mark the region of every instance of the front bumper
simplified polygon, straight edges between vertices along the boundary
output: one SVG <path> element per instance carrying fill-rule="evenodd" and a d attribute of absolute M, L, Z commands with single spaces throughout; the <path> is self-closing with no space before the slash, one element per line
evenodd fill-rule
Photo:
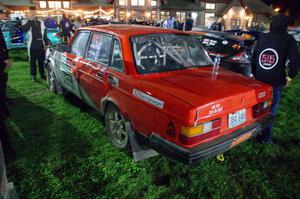
<path fill-rule="evenodd" d="M 206 159 L 216 155 L 220 154 L 245 141 L 251 137 L 255 136 L 269 125 L 273 120 L 273 116 L 269 115 L 243 128 L 237 130 L 225 136 L 223 136 L 210 142 L 202 144 L 194 148 L 188 149 L 189 148 L 184 148 L 166 140 L 161 137 L 157 134 L 153 133 L 150 137 L 150 143 L 151 147 L 160 153 L 187 164 L 191 164 L 196 162 L 200 160 Z"/>

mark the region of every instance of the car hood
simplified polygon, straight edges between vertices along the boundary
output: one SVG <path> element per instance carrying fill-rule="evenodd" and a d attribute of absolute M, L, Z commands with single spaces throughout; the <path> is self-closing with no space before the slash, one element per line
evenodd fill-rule
<path fill-rule="evenodd" d="M 173 72 L 165 74 L 161 74 L 149 75 L 151 76 L 144 79 L 143 83 L 145 87 L 149 87 L 172 96 L 196 108 L 203 108 L 203 106 L 210 106 L 214 103 L 220 103 L 222 107 L 226 107 L 227 109 L 231 109 L 238 105 L 237 103 L 249 104 L 253 103 L 260 98 L 265 98 L 270 97 L 272 93 L 271 88 L 265 84 L 245 77 L 241 75 L 220 69 L 218 75 L 214 78 L 212 75 L 212 67 L 206 67 L 204 68 L 192 69 Z"/>

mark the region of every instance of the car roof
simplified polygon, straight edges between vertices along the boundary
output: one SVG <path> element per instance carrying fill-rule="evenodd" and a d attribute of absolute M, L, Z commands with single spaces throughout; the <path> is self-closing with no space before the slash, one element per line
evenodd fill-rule
<path fill-rule="evenodd" d="M 107 25 L 103 25 L 89 26 L 81 28 L 79 29 L 82 30 L 87 30 L 103 32 L 119 36 L 129 36 L 145 34 L 164 34 L 168 33 L 181 34 L 187 34 L 182 31 L 171 29 L 160 28 L 156 27 L 148 26 L 135 25 L 121 24 L 111 24 Z"/>
<path fill-rule="evenodd" d="M 192 31 L 191 34 L 197 34 L 211 36 L 216 38 L 217 39 L 229 39 L 234 40 L 240 42 L 242 42 L 244 39 L 238 36 L 230 34 L 231 33 L 216 31 L 209 30 L 207 31 L 204 30 L 199 32 L 195 31 Z"/>

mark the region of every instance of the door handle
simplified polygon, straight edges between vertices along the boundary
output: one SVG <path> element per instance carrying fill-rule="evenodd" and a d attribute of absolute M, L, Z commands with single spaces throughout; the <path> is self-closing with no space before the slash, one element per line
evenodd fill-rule
<path fill-rule="evenodd" d="M 97 72 L 96 76 L 102 79 L 103 77 L 103 73 L 101 72 Z"/>
<path fill-rule="evenodd" d="M 109 75 L 108 78 L 108 82 L 112 85 L 119 86 L 119 79 L 113 76 Z"/>

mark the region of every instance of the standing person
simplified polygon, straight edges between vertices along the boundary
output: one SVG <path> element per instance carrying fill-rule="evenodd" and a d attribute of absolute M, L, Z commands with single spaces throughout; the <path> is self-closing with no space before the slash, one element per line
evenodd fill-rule
<path fill-rule="evenodd" d="M 63 41 L 63 42 L 67 43 L 69 41 L 71 34 L 72 25 L 70 21 L 66 16 L 65 14 L 62 14 L 62 19 L 59 24 L 61 29 L 62 29 L 62 35 L 61 33 Z"/>
<path fill-rule="evenodd" d="M 6 71 L 5 71 L 7 67 L 11 67 L 11 63 L 9 59 L 9 56 L 7 48 L 4 37 L 2 31 L 1 27 L 0 29 L 0 102 L 2 99 L 3 103 L 7 98 L 6 97 L 6 86 L 8 79 L 8 75 Z M 0 21 L 4 20 L 6 17 L 4 10 L 0 10 Z"/>
<path fill-rule="evenodd" d="M 165 22 L 165 27 L 168 29 L 173 29 L 174 27 L 174 18 L 170 16 L 169 16 Z"/>
<path fill-rule="evenodd" d="M 299 68 L 299 57 L 300 57 L 295 39 L 287 33 L 289 18 L 283 14 L 278 15 L 273 17 L 271 23 L 270 32 L 266 34 L 261 34 L 257 44 L 254 50 L 251 62 L 252 66 L 252 72 L 255 78 L 256 79 L 266 83 L 273 86 L 273 101 L 270 113 L 275 117 L 277 110 L 281 97 L 282 92 L 284 87 L 289 85 L 294 77 L 296 76 Z M 260 142 L 265 144 L 272 143 L 272 124 L 267 128 L 266 128 L 258 138 Z M 286 75 L 286 68 L 288 68 L 288 75 Z M 286 66 L 287 61 L 288 61 L 288 65 Z"/>
<path fill-rule="evenodd" d="M 50 14 L 49 13 L 46 19 L 45 18 L 44 24 L 46 28 L 56 29 L 57 27 L 57 22 L 52 18 Z"/>
<path fill-rule="evenodd" d="M 48 44 L 48 40 L 47 35 L 45 28 L 44 23 L 37 19 L 36 16 L 36 12 L 35 7 L 31 7 L 29 15 L 30 14 L 29 19 L 22 27 L 22 28 L 24 32 L 28 32 L 29 41 L 28 42 L 28 50 L 30 65 L 30 72 L 32 80 L 32 81 L 36 81 L 37 69 L 36 62 L 38 62 L 39 70 L 40 75 L 42 79 L 45 79 L 44 70 L 45 48 Z"/>
<path fill-rule="evenodd" d="M 75 30 L 76 30 L 81 27 L 82 27 L 82 21 L 80 17 L 81 16 L 77 16 L 75 21 L 74 22 L 74 26 Z"/>
<path fill-rule="evenodd" d="M 178 18 L 174 18 L 174 23 L 173 28 L 177 30 L 180 30 L 180 23 Z"/>
<path fill-rule="evenodd" d="M 193 20 L 191 17 L 191 13 L 190 12 L 187 16 L 187 18 L 184 23 L 183 28 L 184 31 L 191 31 L 192 30 L 194 21 Z"/>
<path fill-rule="evenodd" d="M 8 109 L 5 102 L 6 100 L 6 86 L 8 78 L 8 74 L 5 72 L 6 68 L 7 67 L 11 67 L 11 63 L 9 59 L 9 56 L 4 38 L 3 36 L 2 29 L 0 29 L 0 141 L 2 145 L 5 158 L 6 159 L 13 155 L 13 151 L 10 145 L 9 140 L 8 133 L 5 124 L 5 120 L 8 116 L 9 114 Z M 6 17 L 4 10 L 0 10 L 0 21 L 4 20 Z"/>
<path fill-rule="evenodd" d="M 213 17 L 209 17 L 207 27 L 208 29 L 212 29 L 211 28 L 214 22 L 214 18 Z"/>
<path fill-rule="evenodd" d="M 210 29 L 216 31 L 223 31 L 223 28 L 222 19 L 220 18 L 214 22 L 211 26 Z"/>

